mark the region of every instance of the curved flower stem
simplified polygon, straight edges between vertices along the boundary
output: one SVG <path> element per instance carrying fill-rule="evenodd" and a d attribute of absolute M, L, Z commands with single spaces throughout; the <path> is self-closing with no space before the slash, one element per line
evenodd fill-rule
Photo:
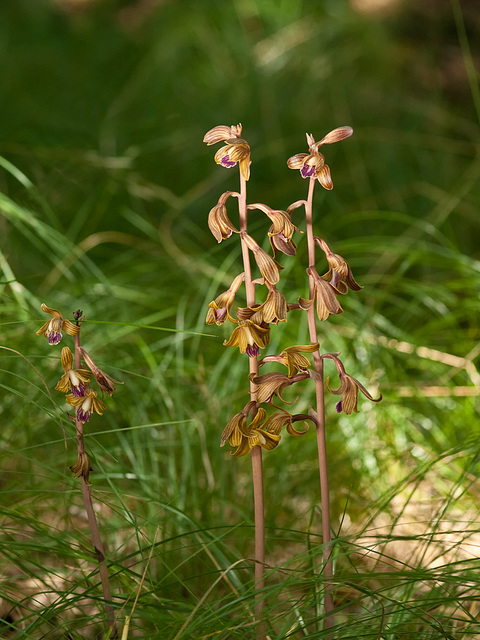
<path fill-rule="evenodd" d="M 331 612 L 334 608 L 331 581 L 333 573 L 331 555 L 332 555 L 330 531 L 330 510 L 326 445 L 326 433 L 324 399 L 324 379 L 323 360 L 317 350 L 313 355 L 315 371 L 319 374 L 319 379 L 315 380 L 316 400 L 316 429 L 319 467 L 321 498 L 323 546 L 323 563 L 324 585 L 325 627 L 331 627 L 334 623 Z M 315 267 L 315 245 L 313 231 L 312 209 L 313 195 L 316 180 L 312 177 L 309 182 L 309 187 L 307 200 L 305 207 L 309 267 Z M 315 313 L 315 304 L 312 304 L 307 313 L 309 332 L 311 343 L 314 344 L 318 342 Z M 314 286 L 313 277 L 309 275 L 309 296 L 313 301 L 314 293 Z"/>
<path fill-rule="evenodd" d="M 264 588 L 265 546 L 264 494 L 262 459 L 262 448 L 256 445 L 251 452 L 254 498 L 255 538 L 255 583 L 257 592 L 255 596 L 255 613 L 257 621 L 261 620 L 264 607 L 264 601 L 261 592 Z M 249 250 L 242 237 L 241 242 L 245 279 L 246 298 L 247 306 L 251 308 L 255 303 L 255 286 L 252 279 Z M 246 180 L 240 172 L 239 220 L 240 224 L 240 231 L 247 232 Z M 250 374 L 258 375 L 258 356 L 249 357 L 249 370 Z M 257 640 L 266 640 L 265 623 L 260 621 L 257 633 Z M 256 401 L 256 385 L 250 382 L 250 401 Z"/>
<path fill-rule="evenodd" d="M 91 532 L 92 541 L 99 567 L 99 571 L 105 603 L 105 608 L 107 623 L 109 627 L 109 638 L 113 639 L 118 637 L 118 633 L 115 621 L 113 606 L 110 604 L 112 600 L 108 569 L 106 564 L 104 547 L 101 539 L 97 520 L 93 506 L 91 492 L 91 485 L 82 474 L 81 479 L 82 492 L 84 504 Z M 75 419 L 78 454 L 85 454 L 85 450 L 83 428 L 83 423 L 77 418 Z M 75 369 L 81 369 L 80 346 L 80 342 L 79 333 L 74 336 L 75 346 Z"/>

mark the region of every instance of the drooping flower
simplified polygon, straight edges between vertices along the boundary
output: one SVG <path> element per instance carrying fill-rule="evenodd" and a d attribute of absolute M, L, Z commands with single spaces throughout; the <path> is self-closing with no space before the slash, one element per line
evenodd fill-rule
<path fill-rule="evenodd" d="M 210 210 L 208 218 L 208 225 L 211 232 L 217 241 L 218 243 L 230 237 L 234 233 L 239 233 L 238 229 L 233 225 L 228 216 L 226 206 L 226 202 L 230 196 L 238 196 L 233 192 L 225 192 L 220 197 L 217 204 Z"/>
<path fill-rule="evenodd" d="M 306 272 L 313 277 L 314 287 L 314 296 L 313 300 L 299 298 L 299 307 L 304 310 L 308 310 L 315 301 L 316 303 L 316 309 L 319 320 L 324 321 L 331 315 L 343 313 L 343 309 L 339 303 L 336 296 L 339 292 L 328 282 L 321 278 L 313 267 L 308 267 Z"/>
<path fill-rule="evenodd" d="M 237 322 L 230 314 L 230 310 L 235 298 L 235 296 L 244 278 L 244 274 L 242 271 L 234 280 L 228 290 L 222 293 L 213 301 L 209 303 L 209 309 L 207 313 L 206 322 L 208 324 L 213 324 L 222 325 L 227 318 L 232 322 Z"/>
<path fill-rule="evenodd" d="M 88 457 L 85 452 L 80 452 L 75 463 L 69 467 L 70 471 L 73 473 L 76 478 L 83 477 L 88 484 L 89 474 L 91 469 Z"/>
<path fill-rule="evenodd" d="M 55 389 L 64 393 L 72 392 L 74 397 L 83 397 L 85 394 L 85 386 L 90 380 L 91 372 L 85 369 L 73 369 L 73 356 L 71 350 L 67 347 L 62 347 L 61 358 L 62 366 L 65 372 L 56 385 Z"/>
<path fill-rule="evenodd" d="M 329 385 L 329 378 L 326 379 L 326 386 L 329 392 L 335 395 L 340 395 L 342 396 L 340 400 L 336 405 L 336 409 L 338 413 L 344 412 L 346 414 L 350 414 L 354 412 L 358 413 L 358 391 L 360 390 L 366 398 L 373 402 L 378 402 L 382 400 L 382 394 L 378 398 L 374 398 L 361 383 L 352 376 L 346 373 L 340 373 L 340 387 L 336 390 L 331 389 Z"/>
<path fill-rule="evenodd" d="M 216 163 L 226 168 L 233 168 L 238 162 L 243 178 L 248 181 L 250 174 L 250 148 L 247 142 L 240 137 L 242 130 L 242 124 L 229 126 L 220 125 L 208 131 L 203 140 L 208 146 L 223 141 L 228 143 L 216 152 L 215 157 Z"/>
<path fill-rule="evenodd" d="M 114 379 L 99 368 L 88 353 L 83 347 L 79 347 L 80 353 L 85 363 L 93 374 L 97 383 L 102 391 L 111 397 L 116 389 L 116 384 L 122 384 L 124 383 Z"/>
<path fill-rule="evenodd" d="M 270 372 L 258 376 L 253 373 L 249 376 L 251 381 L 258 386 L 256 393 L 256 397 L 259 404 L 264 403 L 271 403 L 274 395 L 276 395 L 284 402 L 288 404 L 293 404 L 286 401 L 282 396 L 282 391 L 288 386 L 310 377 L 308 373 L 303 372 L 290 377 L 288 375 L 278 372 Z"/>
<path fill-rule="evenodd" d="M 51 320 L 46 322 L 36 333 L 38 335 L 45 335 L 48 339 L 50 345 L 57 345 L 61 340 L 63 331 L 72 336 L 76 335 L 80 331 L 80 327 L 74 324 L 67 319 L 64 319 L 62 315 L 58 310 L 50 308 L 42 302 L 41 307 L 42 311 L 53 316 Z"/>
<path fill-rule="evenodd" d="M 349 137 L 353 134 L 353 129 L 348 126 L 343 126 L 330 131 L 323 139 L 316 143 L 312 134 L 306 134 L 307 142 L 309 149 L 309 153 L 302 153 L 296 154 L 288 159 L 287 164 L 290 169 L 299 169 L 303 178 L 308 178 L 317 179 L 324 188 L 329 190 L 334 189 L 329 167 L 325 163 L 325 158 L 319 151 L 319 147 L 328 144 L 334 143 Z"/>
<path fill-rule="evenodd" d="M 258 203 L 257 204 L 249 205 L 247 209 L 257 209 L 263 211 L 270 219 L 272 223 L 268 233 L 269 238 L 275 257 L 277 250 L 287 255 L 296 255 L 296 246 L 292 239 L 294 231 L 302 233 L 293 223 L 291 219 L 290 213 L 282 210 L 274 210 L 264 204 Z"/>
<path fill-rule="evenodd" d="M 361 290 L 363 287 L 358 284 L 354 278 L 350 267 L 346 260 L 341 256 L 332 252 L 328 244 L 322 238 L 316 237 L 314 239 L 316 243 L 325 253 L 329 266 L 329 271 L 321 277 L 332 285 L 339 293 L 343 295 L 347 293 L 349 288 L 356 291 Z"/>
<path fill-rule="evenodd" d="M 282 410 L 271 415 L 264 423 L 263 428 L 267 431 L 274 434 L 279 434 L 284 426 L 285 427 L 289 435 L 297 437 L 305 434 L 308 430 L 308 425 L 305 421 L 313 418 L 306 414 L 296 414 L 292 415 L 285 411 Z M 298 421 L 304 421 L 306 426 L 305 430 L 301 431 L 296 430 L 293 426 L 293 423 Z"/>
<path fill-rule="evenodd" d="M 241 238 L 252 252 L 255 260 L 264 280 L 273 285 L 279 282 L 280 278 L 279 272 L 282 268 L 270 255 L 265 252 L 251 236 L 244 232 L 241 232 Z"/>
<path fill-rule="evenodd" d="M 328 358 L 334 360 L 339 375 L 340 383 L 340 387 L 336 390 L 330 388 L 329 383 L 330 378 L 328 376 L 325 383 L 327 390 L 334 395 L 338 395 L 342 396 L 340 400 L 336 405 L 336 409 L 338 413 L 344 412 L 345 414 L 358 413 L 358 390 L 368 399 L 373 402 L 378 402 L 382 400 L 382 393 L 378 398 L 374 398 L 362 384 L 352 376 L 346 373 L 344 366 L 337 354 L 323 354 L 321 358 Z"/>
<path fill-rule="evenodd" d="M 93 411 L 102 416 L 104 410 L 106 409 L 106 405 L 97 396 L 96 392 L 87 387 L 84 397 L 76 397 L 72 394 L 68 394 L 65 399 L 72 406 L 76 408 L 76 415 L 77 419 L 84 423 L 88 422 Z"/>
<path fill-rule="evenodd" d="M 287 322 L 287 303 L 284 295 L 273 285 L 269 285 L 269 291 L 266 299 L 264 303 L 257 305 L 252 308 L 255 311 L 261 311 L 264 323 L 279 325 L 278 322 Z"/>
<path fill-rule="evenodd" d="M 240 320 L 237 327 L 234 330 L 229 340 L 223 342 L 224 346 L 228 346 L 239 347 L 241 354 L 246 352 L 249 357 L 257 356 L 260 348 L 264 348 L 269 344 L 270 338 L 270 331 L 269 327 L 263 327 L 250 319 Z"/>
<path fill-rule="evenodd" d="M 246 405 L 243 411 L 235 415 L 228 423 L 222 435 L 221 442 L 222 447 L 228 439 L 230 445 L 238 447 L 231 455 L 236 457 L 240 457 L 249 453 L 255 446 L 259 446 L 266 450 L 270 450 L 276 447 L 281 438 L 279 434 L 272 432 L 262 424 L 266 416 L 266 411 L 262 408 L 258 408 L 251 422 L 247 424 L 247 417 L 250 411 L 256 407 L 256 402 L 251 402 Z"/>
<path fill-rule="evenodd" d="M 296 374 L 306 370 L 312 366 L 307 357 L 302 354 L 305 353 L 313 353 L 319 349 L 319 343 L 311 345 L 297 345 L 285 348 L 280 354 L 265 356 L 259 363 L 260 366 L 268 362 L 277 362 L 287 367 L 288 367 L 288 377 L 292 377 Z"/>

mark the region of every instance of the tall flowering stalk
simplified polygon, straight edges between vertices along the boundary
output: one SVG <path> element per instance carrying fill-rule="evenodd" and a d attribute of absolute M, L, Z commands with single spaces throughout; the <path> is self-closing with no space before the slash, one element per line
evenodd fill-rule
<path fill-rule="evenodd" d="M 91 469 L 89 459 L 85 449 L 84 426 L 90 419 L 93 412 L 102 415 L 107 406 L 98 396 L 96 391 L 90 387 L 92 375 L 101 391 L 110 396 L 116 391 L 116 381 L 96 366 L 92 358 L 80 344 L 80 329 L 83 318 L 82 310 L 73 313 L 74 322 L 64 318 L 59 311 L 42 304 L 41 309 L 52 316 L 52 320 L 45 323 L 36 333 L 47 337 L 50 345 L 58 345 L 62 338 L 62 330 L 74 338 L 74 355 L 68 346 L 63 347 L 61 353 L 61 362 L 64 372 L 54 389 L 66 394 L 65 399 L 70 406 L 75 408 L 75 416 L 69 416 L 76 425 L 77 459 L 70 469 L 76 478 L 80 478 L 84 504 L 91 532 L 92 541 L 99 567 L 99 571 L 105 603 L 106 616 L 109 629 L 109 639 L 118 637 L 111 594 L 111 589 L 104 548 L 93 505 L 89 476 Z M 86 366 L 82 368 L 82 359 Z"/>
<path fill-rule="evenodd" d="M 236 325 L 225 346 L 239 347 L 240 352 L 249 355 L 249 401 L 227 424 L 221 437 L 221 446 L 228 442 L 234 449 L 232 456 L 252 455 L 255 513 L 255 569 L 257 590 L 264 588 L 264 517 L 261 449 L 272 450 L 279 444 L 283 428 L 292 436 L 302 436 L 308 429 L 309 420 L 316 428 L 320 478 L 322 516 L 325 628 L 333 625 L 333 606 L 329 492 L 328 486 L 324 389 L 341 397 L 336 407 L 338 412 L 351 413 L 357 411 L 358 389 L 371 401 L 377 402 L 361 384 L 346 372 L 337 354 L 320 354 L 316 323 L 343 311 L 338 298 L 351 290 L 360 290 L 346 261 L 332 251 L 324 239 L 314 235 L 313 222 L 313 193 L 317 180 L 327 191 L 333 188 L 330 170 L 318 148 L 347 138 L 354 132 L 350 127 L 341 127 L 332 131 L 316 144 L 313 136 L 307 134 L 308 153 L 299 153 L 287 160 L 289 168 L 300 170 L 302 177 L 309 180 L 307 199 L 295 202 L 284 211 L 272 208 L 262 203 L 246 204 L 246 183 L 250 176 L 250 146 L 241 136 L 242 126 L 221 126 L 211 129 L 204 137 L 206 144 L 225 143 L 215 154 L 215 161 L 227 169 L 238 164 L 240 169 L 240 192 L 224 192 L 210 212 L 208 219 L 209 228 L 219 243 L 237 233 L 240 237 L 244 271 L 235 277 L 230 287 L 209 304 L 206 323 L 220 325 L 227 321 Z M 279 287 L 281 266 L 276 259 L 278 252 L 288 256 L 296 256 L 296 245 L 292 236 L 299 230 L 292 220 L 292 213 L 303 205 L 305 212 L 308 259 L 307 271 L 309 284 L 309 298 L 298 297 L 297 303 L 287 303 L 285 296 Z M 311 344 L 286 346 L 279 354 L 270 354 L 258 359 L 259 351 L 269 346 L 271 326 L 287 320 L 287 314 L 294 309 L 306 311 Z M 315 408 L 311 407 L 306 414 L 294 414 L 274 404 L 279 401 L 290 404 L 282 395 L 288 387 L 308 379 L 313 380 L 315 387 Z M 262 212 L 271 222 L 268 235 L 273 256 L 266 252 L 247 231 L 247 215 L 249 211 Z M 323 364 L 325 359 L 334 360 L 340 380 L 340 387 L 334 390 L 324 378 Z M 256 593 L 257 639 L 262 640 L 266 637 L 263 621 L 263 597 Z M 238 200 L 239 228 L 235 227 L 228 216 L 226 204 L 231 196 Z M 329 269 L 324 275 L 319 275 L 316 265 L 316 249 L 322 250 Z M 285 365 L 288 373 L 274 372 L 259 374 L 259 368 L 273 362 Z M 246 307 L 238 307 L 232 314 L 233 304 L 243 281 L 245 285 Z M 256 303 L 255 283 L 267 289 L 262 303 Z M 250 254 L 254 260 L 262 277 L 252 280 Z M 298 431 L 293 424 L 304 421 L 304 428 Z M 313 365 L 305 354 L 312 354 Z M 272 406 L 276 411 L 268 412 Z"/>
<path fill-rule="evenodd" d="M 238 346 L 241 353 L 246 353 L 249 358 L 249 372 L 253 377 L 258 374 L 258 351 L 269 343 L 269 328 L 262 318 L 261 312 L 255 311 L 255 285 L 253 281 L 250 260 L 250 251 L 263 272 L 275 272 L 276 266 L 269 264 L 269 257 L 248 234 L 247 221 L 247 182 L 250 176 L 250 148 L 247 142 L 240 137 L 242 129 L 241 124 L 231 127 L 219 126 L 212 129 L 205 135 L 204 142 L 209 145 L 221 142 L 227 142 L 215 155 L 215 161 L 223 167 L 232 168 L 238 163 L 240 171 L 240 193 L 228 192 L 224 193 L 209 214 L 209 228 L 219 243 L 234 233 L 240 234 L 243 266 L 243 272 L 235 278 L 229 290 L 210 303 L 206 323 L 222 324 L 226 319 L 237 324 L 229 340 L 224 343 L 228 346 Z M 265 542 L 263 473 L 262 464 L 262 452 L 260 447 L 253 446 L 249 449 L 251 453 L 254 495 L 255 531 L 255 577 L 257 590 L 262 590 L 264 586 Z M 238 320 L 233 319 L 229 312 L 242 281 L 245 283 L 246 305 L 249 312 L 244 315 L 237 315 Z M 238 205 L 239 231 L 234 227 L 227 216 L 226 203 L 229 197 L 237 197 Z M 256 387 L 251 381 L 249 409 L 254 423 L 261 414 L 256 409 Z M 257 617 L 260 618 L 263 607 L 263 600 L 257 595 L 255 609 Z M 259 638 L 264 637 L 263 627 L 260 626 Z"/>

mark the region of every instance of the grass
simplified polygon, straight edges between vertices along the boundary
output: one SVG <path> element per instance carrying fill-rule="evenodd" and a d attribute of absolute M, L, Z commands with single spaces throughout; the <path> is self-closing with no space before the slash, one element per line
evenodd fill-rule
<path fill-rule="evenodd" d="M 204 325 L 207 304 L 233 279 L 238 255 L 209 235 L 205 219 L 220 190 L 233 188 L 231 174 L 217 168 L 201 138 L 212 125 L 242 122 L 254 159 L 249 198 L 283 208 L 298 197 L 298 176 L 286 169 L 286 158 L 304 149 L 304 131 L 320 136 L 337 126 L 350 123 L 355 131 L 347 150 L 336 144 L 327 150 L 335 189 L 315 204 L 323 235 L 349 262 L 364 291 L 344 298 L 345 314 L 320 326 L 323 351 L 339 351 L 355 377 L 378 385 L 385 400 L 353 416 L 335 415 L 335 397 L 328 397 L 328 450 L 332 493 L 336 603 L 334 637 L 395 640 L 452 638 L 466 640 L 478 635 L 479 568 L 478 459 L 478 335 L 480 268 L 478 245 L 478 125 L 474 65 L 479 25 L 465 7 L 444 8 L 437 17 L 405 8 L 383 19 L 358 14 L 345 2 L 212 2 L 160 3 L 142 18 L 140 4 L 125 23 L 125 11 L 135 4 L 99 2 L 82 11 L 69 12 L 52 3 L 21 1 L 0 7 L 0 54 L 5 61 L 0 132 L 0 238 L 1 527 L 0 636 L 7 638 L 101 638 L 105 632 L 101 593 L 78 484 L 67 469 L 76 460 L 75 430 L 55 385 L 59 377 L 57 355 L 35 331 L 45 322 L 41 301 L 68 313 L 80 307 L 87 317 L 85 345 L 99 366 L 124 383 L 102 417 L 93 418 L 86 431 L 94 499 L 106 545 L 119 627 L 131 616 L 126 637 L 253 639 L 253 518 L 249 461 L 232 459 L 217 445 L 227 419 L 244 404 L 244 361 L 222 345 L 223 329 Z M 312 433 L 300 439 L 286 438 L 265 459 L 267 538 L 266 627 L 272 640 L 326 638 L 321 616 L 322 577 L 312 572 L 321 554 L 315 440 Z M 271 346 L 305 343 L 306 323 L 287 323 Z M 285 262 L 285 280 L 295 291 L 306 276 Z M 458 83 L 453 83 L 444 53 L 448 42 Z M 312 402 L 306 391 L 300 411 Z"/>

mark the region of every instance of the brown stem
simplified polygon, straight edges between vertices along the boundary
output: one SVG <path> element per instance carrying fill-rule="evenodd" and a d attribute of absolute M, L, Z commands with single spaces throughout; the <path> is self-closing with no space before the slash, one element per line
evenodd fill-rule
<path fill-rule="evenodd" d="M 101 539 L 97 520 L 93 506 L 91 491 L 91 486 L 85 478 L 81 476 L 82 493 L 90 529 L 91 533 L 92 541 L 99 567 L 99 571 L 105 603 L 105 609 L 107 621 L 110 631 L 109 638 L 113 639 L 118 637 L 118 633 L 115 621 L 113 606 L 110 604 L 112 600 L 110 584 L 103 543 Z M 84 437 L 83 430 L 83 424 L 76 416 L 76 435 L 77 439 L 78 455 L 85 453 Z M 75 345 L 75 368 L 79 369 L 81 365 L 79 332 L 74 337 Z"/>
<path fill-rule="evenodd" d="M 265 534 L 264 499 L 262 456 L 262 449 L 258 445 L 252 449 L 251 453 L 254 499 L 255 535 L 255 583 L 257 592 L 255 596 L 255 612 L 256 620 L 260 621 L 257 630 L 257 640 L 265 640 L 266 636 L 265 622 L 261 621 L 263 616 L 264 600 L 261 592 L 265 585 L 264 578 L 265 556 Z M 249 250 L 242 237 L 241 244 L 245 278 L 246 300 L 248 308 L 255 305 L 255 286 L 252 279 Z M 246 181 L 240 172 L 239 220 L 240 224 L 240 231 L 247 233 Z M 249 357 L 249 370 L 250 374 L 258 375 L 258 356 Z M 256 401 L 256 386 L 251 381 L 250 388 L 250 401 Z"/>
<path fill-rule="evenodd" d="M 331 556 L 332 555 L 330 531 L 330 510 L 326 444 L 326 434 L 324 396 L 324 381 L 323 360 L 317 350 L 313 355 L 315 371 L 319 374 L 319 379 L 315 380 L 316 402 L 316 428 L 320 483 L 321 497 L 323 548 L 323 572 L 325 580 L 324 585 L 325 627 L 331 627 L 335 623 L 331 612 L 334 607 L 331 582 L 333 571 Z M 312 205 L 315 179 L 311 178 L 309 184 L 308 197 L 305 205 L 309 267 L 315 267 L 315 245 L 313 233 Z M 311 344 L 316 344 L 318 340 L 315 313 L 315 304 L 312 304 L 307 313 L 309 332 Z M 314 295 L 314 285 L 313 276 L 309 275 L 309 290 L 310 300 Z"/>

